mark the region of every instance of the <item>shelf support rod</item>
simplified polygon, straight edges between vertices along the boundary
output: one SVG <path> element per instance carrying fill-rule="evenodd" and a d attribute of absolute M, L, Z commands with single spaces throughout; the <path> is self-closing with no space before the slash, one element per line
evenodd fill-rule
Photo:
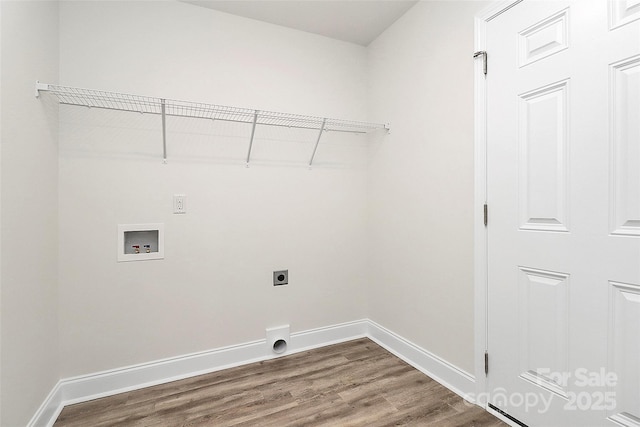
<path fill-rule="evenodd" d="M 162 124 L 162 128 L 163 150 L 163 163 L 167 164 L 167 155 L 166 132 L 166 101 L 165 99 L 161 99 L 161 108 Z"/>
<path fill-rule="evenodd" d="M 318 147 L 323 131 L 324 131 L 327 119 L 325 117 L 322 122 L 313 151 L 308 165 L 311 167 Z"/>
<path fill-rule="evenodd" d="M 255 110 L 252 124 L 252 128 L 251 132 L 250 141 L 247 154 L 246 161 L 246 167 L 249 167 L 249 165 L 251 153 L 253 143 L 257 121 L 259 110 Z"/>

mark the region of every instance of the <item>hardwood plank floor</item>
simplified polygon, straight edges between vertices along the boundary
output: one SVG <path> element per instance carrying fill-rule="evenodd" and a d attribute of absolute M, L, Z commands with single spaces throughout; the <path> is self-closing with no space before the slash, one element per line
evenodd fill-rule
<path fill-rule="evenodd" d="M 366 338 L 322 348 L 103 398 L 65 407 L 53 427 L 146 426 L 168 427 L 207 426 L 363 426 L 369 427 L 386 426 L 498 427 L 507 425 L 477 406 L 469 406 L 458 396 Z"/>

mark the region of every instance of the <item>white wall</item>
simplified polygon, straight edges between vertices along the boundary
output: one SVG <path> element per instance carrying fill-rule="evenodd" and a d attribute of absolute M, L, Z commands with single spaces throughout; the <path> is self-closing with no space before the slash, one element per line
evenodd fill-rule
<path fill-rule="evenodd" d="M 358 319 L 366 316 L 366 143 L 361 136 L 324 135 L 312 171 L 305 167 L 317 133 L 258 128 L 252 166 L 247 169 L 243 163 L 249 141 L 250 126 L 169 119 L 169 164 L 161 164 L 160 118 L 156 117 L 60 106 L 60 330 L 62 378 L 264 338 L 265 328 L 290 322 L 292 332 Z M 108 2 L 62 2 L 60 20 L 60 82 L 67 85 L 322 116 L 366 119 L 366 48 L 176 2 Z M 167 229 L 164 261 L 116 263 L 117 224 L 163 222 Z M 172 196 L 176 193 L 187 194 L 187 215 L 172 215 Z M 274 289 L 271 283 L 273 270 L 289 268 L 290 285 Z"/>
<path fill-rule="evenodd" d="M 287 322 L 297 331 L 368 317 L 463 369 L 473 373 L 473 287 L 472 283 L 473 119 L 473 16 L 485 2 L 422 2 L 415 6 L 367 49 L 357 46 L 175 2 L 61 2 L 59 28 L 56 2 L 1 2 L 0 6 L 2 55 L 1 154 L 1 327 L 2 425 L 24 425 L 58 379 L 263 338 L 265 328 Z M 60 106 L 59 158 L 56 154 L 58 114 L 51 97 L 31 98 L 35 79 L 76 86 L 315 115 L 392 122 L 392 134 L 367 146 L 365 138 L 323 135 L 315 169 L 304 168 L 316 134 L 290 130 L 258 129 L 251 168 L 243 168 L 249 133 L 247 126 L 169 119 L 169 164 L 162 165 L 159 117 Z M 166 226 L 165 260 L 129 263 L 116 263 L 117 224 L 163 222 Z M 288 267 L 291 285 L 281 288 L 271 287 L 271 271 Z M 187 215 L 172 215 L 172 194 L 187 193 Z"/>
<path fill-rule="evenodd" d="M 2 396 L 2 324 L 2 317 L 0 311 L 0 399 Z M 2 155 L 2 147 L 1 145 L 2 137 L 2 85 L 0 84 L 0 167 L 1 167 Z M 0 5 L 0 83 L 2 82 L 2 38 L 2 8 Z M 2 307 L 2 256 L 1 258 L 2 252 L 1 250 L 2 246 L 2 240 L 0 235 L 0 310 Z M 1 192 L 2 178 L 1 169 L 0 170 L 0 229 L 1 231 L 2 217 L 2 201 Z M 2 405 L 0 402 L 0 423 L 2 420 Z"/>
<path fill-rule="evenodd" d="M 369 119 L 390 121 L 393 131 L 386 139 L 371 146 L 369 177 L 369 244 L 370 318 L 473 375 L 473 204 L 473 18 L 486 2 L 426 1 L 417 4 L 369 46 Z"/>
<path fill-rule="evenodd" d="M 58 5 L 53 2 L 23 2 L 1 1 L 0 5 L 1 17 L 1 61 L 0 84 L 2 88 L 0 121 L 1 151 L 0 191 L 2 202 L 0 215 L 2 256 L 0 271 L 1 319 L 1 413 L 0 426 L 25 426 L 59 379 L 58 348 L 57 295 L 58 261 L 57 252 L 58 221 L 57 206 L 58 201 L 57 112 L 55 105 L 37 100 L 34 96 L 35 80 L 40 79 L 54 81 L 58 80 Z"/>

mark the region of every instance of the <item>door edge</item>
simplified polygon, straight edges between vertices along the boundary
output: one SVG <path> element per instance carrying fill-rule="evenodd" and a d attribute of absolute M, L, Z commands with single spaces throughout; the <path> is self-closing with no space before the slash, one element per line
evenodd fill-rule
<path fill-rule="evenodd" d="M 487 410 L 489 391 L 487 387 L 485 354 L 489 351 L 488 344 L 488 230 L 489 223 L 485 224 L 485 206 L 487 202 L 487 137 L 486 133 L 487 113 L 487 93 L 486 76 L 483 61 L 477 56 L 474 65 L 474 365 L 476 384 L 476 404 Z M 493 2 L 476 14 L 474 21 L 474 52 L 487 51 L 486 40 L 487 25 L 490 21 L 524 0 L 498 0 Z M 490 51 L 483 60 L 490 61 Z M 490 63 L 487 71 L 490 72 Z"/>

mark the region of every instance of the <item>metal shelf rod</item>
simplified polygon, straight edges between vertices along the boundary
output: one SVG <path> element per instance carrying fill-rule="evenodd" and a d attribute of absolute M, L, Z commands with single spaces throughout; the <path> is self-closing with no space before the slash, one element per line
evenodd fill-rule
<path fill-rule="evenodd" d="M 326 124 L 326 117 L 323 121 L 319 132 L 317 138 L 311 157 L 309 161 L 309 167 L 311 167 L 321 138 L 323 132 Z"/>
<path fill-rule="evenodd" d="M 161 105 L 162 127 L 163 149 L 163 162 L 166 163 L 167 159 L 167 153 L 166 132 L 166 110 L 165 99 L 161 99 Z"/>
<path fill-rule="evenodd" d="M 247 154 L 246 163 L 246 167 L 249 167 L 250 157 L 254 138 L 255 134 L 255 130 L 257 122 L 258 114 L 258 110 L 254 111 L 254 115 L 251 133 L 249 145 Z"/>

